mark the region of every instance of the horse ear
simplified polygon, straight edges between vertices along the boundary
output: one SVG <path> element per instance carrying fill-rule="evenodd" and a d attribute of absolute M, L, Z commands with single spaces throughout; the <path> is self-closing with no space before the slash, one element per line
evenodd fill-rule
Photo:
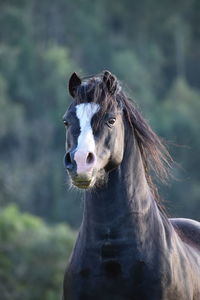
<path fill-rule="evenodd" d="M 71 76 L 69 80 L 69 84 L 68 86 L 70 95 L 73 97 L 75 96 L 75 93 L 78 86 L 81 85 L 81 80 L 78 75 L 74 72 Z"/>
<path fill-rule="evenodd" d="M 104 70 L 103 81 L 105 84 L 107 88 L 109 93 L 112 95 L 116 92 L 118 84 L 116 77 L 108 71 L 106 70 L 105 72 Z"/>

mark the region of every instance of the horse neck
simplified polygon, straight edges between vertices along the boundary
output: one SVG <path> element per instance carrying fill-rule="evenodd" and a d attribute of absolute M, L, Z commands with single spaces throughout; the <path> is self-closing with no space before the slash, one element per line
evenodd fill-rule
<path fill-rule="evenodd" d="M 129 136 L 125 141 L 125 148 L 123 161 L 117 168 L 109 173 L 107 183 L 100 187 L 86 192 L 85 197 L 85 204 L 82 228 L 90 240 L 100 238 L 121 238 L 126 236 L 133 239 L 138 240 L 145 239 L 147 234 L 151 238 L 156 234 L 162 236 L 164 230 L 163 221 L 165 220 L 165 216 L 161 214 L 152 195 L 150 188 L 147 183 L 143 164 L 140 151 L 136 141 L 133 140 L 133 136 Z"/>

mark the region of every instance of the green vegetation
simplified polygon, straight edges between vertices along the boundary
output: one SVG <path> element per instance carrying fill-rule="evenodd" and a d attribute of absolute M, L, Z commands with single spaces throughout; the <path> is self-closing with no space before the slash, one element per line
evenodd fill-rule
<path fill-rule="evenodd" d="M 20 213 L 15 204 L 11 205 L 0 212 L 0 283 L 1 299 L 8 300 L 29 299 L 36 300 L 57 300 L 59 295 L 61 299 L 63 277 L 65 268 L 75 239 L 75 234 L 65 225 L 47 226 L 40 218 L 32 216 L 26 213 Z"/>
<path fill-rule="evenodd" d="M 200 220 L 200 174 L 199 170 L 200 160 L 200 38 L 199 22 L 200 18 L 200 0 L 157 1 L 114 0 L 108 1 L 59 0 L 55 1 L 24 0 L 2 1 L 0 3 L 0 151 L 0 205 L 1 209 L 0 220 L 0 290 L 1 298 L 5 300 L 10 299 L 58 299 L 58 292 L 62 279 L 62 275 L 72 243 L 73 235 L 64 225 L 56 227 L 55 223 L 66 222 L 75 228 L 80 224 L 82 207 L 81 194 L 68 189 L 67 181 L 62 161 L 64 154 L 65 132 L 62 122 L 62 116 L 71 100 L 68 94 L 67 85 L 70 74 L 75 71 L 83 75 L 93 74 L 107 68 L 117 75 L 130 95 L 137 103 L 152 126 L 161 136 L 170 141 L 169 147 L 173 157 L 177 163 L 173 170 L 173 176 L 179 180 L 172 180 L 168 187 L 159 187 L 166 201 L 166 205 L 171 215 L 194 218 Z M 47 226 L 40 219 L 19 213 L 22 211 L 39 217 L 52 226 Z"/>

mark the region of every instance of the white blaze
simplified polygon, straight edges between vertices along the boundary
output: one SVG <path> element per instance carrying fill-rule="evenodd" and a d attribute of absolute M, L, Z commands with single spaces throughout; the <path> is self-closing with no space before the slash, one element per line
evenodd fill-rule
<path fill-rule="evenodd" d="M 82 150 L 90 152 L 95 150 L 95 143 L 92 129 L 91 124 L 91 120 L 94 115 L 99 109 L 99 105 L 95 103 L 83 103 L 76 106 L 76 113 L 78 120 L 79 118 L 80 126 L 80 134 L 78 138 L 78 141 L 77 150 Z"/>
<path fill-rule="evenodd" d="M 94 114 L 98 112 L 99 108 L 99 105 L 95 103 L 82 103 L 76 106 L 76 115 L 79 120 L 80 124 L 80 134 L 78 138 L 78 142 L 75 155 L 75 159 L 77 164 L 77 171 L 78 173 L 82 173 L 87 171 L 86 161 L 87 153 L 91 152 L 95 154 L 95 142 L 93 133 L 91 125 L 91 121 Z"/>

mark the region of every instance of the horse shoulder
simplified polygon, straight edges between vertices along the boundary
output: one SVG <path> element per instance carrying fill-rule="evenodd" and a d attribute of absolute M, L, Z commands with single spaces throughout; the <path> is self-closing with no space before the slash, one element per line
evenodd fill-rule
<path fill-rule="evenodd" d="M 191 219 L 181 218 L 173 218 L 169 219 L 175 230 L 179 236 L 183 241 L 192 245 L 193 246 L 195 246 L 200 249 L 200 222 Z"/>

